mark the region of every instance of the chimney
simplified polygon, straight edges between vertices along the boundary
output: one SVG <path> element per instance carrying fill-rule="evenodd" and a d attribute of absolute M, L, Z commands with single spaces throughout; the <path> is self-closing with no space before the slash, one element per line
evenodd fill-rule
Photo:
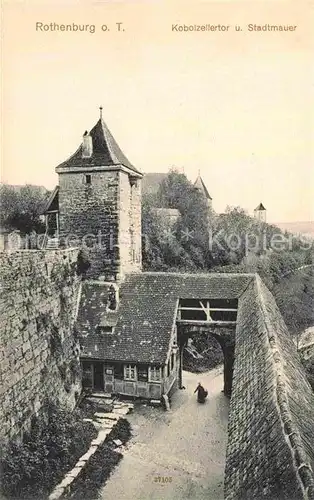
<path fill-rule="evenodd" d="M 85 132 L 83 136 L 82 155 L 83 158 L 89 158 L 92 156 L 93 152 L 93 147 L 92 138 L 90 134 L 86 131 Z"/>

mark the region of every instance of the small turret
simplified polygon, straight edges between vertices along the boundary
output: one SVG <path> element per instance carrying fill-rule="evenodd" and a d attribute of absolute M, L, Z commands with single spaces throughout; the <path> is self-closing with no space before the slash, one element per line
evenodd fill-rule
<path fill-rule="evenodd" d="M 266 209 L 262 203 L 260 203 L 254 210 L 254 217 L 257 219 L 261 222 L 266 222 Z"/>
<path fill-rule="evenodd" d="M 194 184 L 194 186 L 199 192 L 203 194 L 206 199 L 208 206 L 211 210 L 212 206 L 212 198 L 209 193 L 202 178 L 201 179 L 200 173 L 199 171 L 198 176 Z"/>

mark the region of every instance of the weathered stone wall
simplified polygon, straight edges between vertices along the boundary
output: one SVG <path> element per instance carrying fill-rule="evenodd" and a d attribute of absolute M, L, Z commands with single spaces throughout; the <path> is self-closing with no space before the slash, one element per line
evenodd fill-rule
<path fill-rule="evenodd" d="M 119 171 L 96 171 L 87 173 L 91 176 L 91 184 L 85 184 L 85 173 L 80 172 L 59 174 L 59 201 L 61 242 L 67 236 L 67 246 L 76 245 L 85 247 L 90 256 L 91 266 L 88 275 L 95 278 L 101 275 L 108 279 L 119 269 L 118 235 L 118 225 L 119 215 L 118 211 Z M 71 234 L 71 240 L 68 239 Z"/>
<path fill-rule="evenodd" d="M 139 178 L 133 183 L 125 172 L 120 172 L 119 193 L 119 239 L 120 257 L 121 273 L 123 274 L 141 270 L 141 182 Z"/>
<path fill-rule="evenodd" d="M 20 251 L 10 254 L 0 253 L 1 277 L 1 340 L 0 363 L 1 382 L 0 403 L 1 414 L 0 437 L 5 441 L 18 435 L 29 426 L 32 415 L 39 412 L 46 397 L 59 401 L 73 407 L 81 388 L 79 364 L 79 348 L 73 329 L 77 309 L 80 280 L 76 272 L 78 249 L 41 251 L 31 250 Z"/>
<path fill-rule="evenodd" d="M 113 171 L 68 172 L 59 174 L 59 200 L 61 245 L 63 242 L 68 247 L 72 245 L 84 247 L 89 254 L 91 266 L 88 272 L 88 277 L 95 278 L 102 276 L 106 279 L 113 277 L 117 278 L 123 274 L 141 269 L 141 196 L 140 179 L 132 186 L 127 173 L 117 170 Z M 91 183 L 86 185 L 85 180 L 86 173 L 91 176 Z"/>
<path fill-rule="evenodd" d="M 236 333 L 235 359 L 232 394 L 229 415 L 227 457 L 225 475 L 225 500 L 253 500 L 258 499 L 283 500 L 314 499 L 313 482 L 314 450 L 313 440 L 314 432 L 314 397 L 302 367 L 294 344 L 272 296 L 257 276 L 239 300 L 238 322 Z"/>

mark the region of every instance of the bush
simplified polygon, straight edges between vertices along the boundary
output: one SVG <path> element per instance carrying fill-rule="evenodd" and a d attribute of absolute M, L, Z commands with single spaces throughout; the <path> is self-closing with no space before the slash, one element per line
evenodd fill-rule
<path fill-rule="evenodd" d="M 1 492 L 9 499 L 45 499 L 54 487 L 75 464 L 81 455 L 87 451 L 91 441 L 96 437 L 97 432 L 92 424 L 83 422 L 79 411 L 70 412 L 66 409 L 62 409 L 51 403 L 46 403 L 41 419 L 34 417 L 30 432 L 24 435 L 22 443 L 11 443 L 4 452 L 0 464 L 2 475 Z"/>
<path fill-rule="evenodd" d="M 292 335 L 298 334 L 308 327 L 314 325 L 314 313 L 313 309 L 314 293 L 313 268 L 306 268 L 287 276 L 274 286 L 272 292 L 282 315 Z"/>
<path fill-rule="evenodd" d="M 307 376 L 309 382 L 312 388 L 312 389 L 314 393 L 314 356 L 307 360 L 302 360 L 302 363 L 305 369 Z"/>
<path fill-rule="evenodd" d="M 110 440 L 120 439 L 124 445 L 131 437 L 131 432 L 130 423 L 125 419 L 121 418 L 113 429 L 110 435 Z"/>
<path fill-rule="evenodd" d="M 87 252 L 84 250 L 80 250 L 77 260 L 77 272 L 79 275 L 83 275 L 87 272 L 91 265 Z"/>

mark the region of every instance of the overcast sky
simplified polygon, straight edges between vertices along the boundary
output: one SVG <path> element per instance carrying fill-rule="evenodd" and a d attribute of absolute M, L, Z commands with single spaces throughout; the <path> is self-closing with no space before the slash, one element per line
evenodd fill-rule
<path fill-rule="evenodd" d="M 19 2 L 12 0 L 4 2 L 4 50 L 3 135 L 4 145 L 2 181 L 14 184 L 33 183 L 53 188 L 58 182 L 54 168 L 77 149 L 84 131 L 92 128 L 99 116 L 99 105 L 103 106 L 104 119 L 122 149 L 132 163 L 143 172 L 166 172 L 172 165 L 182 169 L 194 181 L 199 169 L 213 199 L 214 210 L 221 212 L 228 205 L 239 205 L 251 212 L 261 200 L 266 207 L 269 221 L 300 221 L 313 219 L 314 180 L 313 161 L 314 89 L 313 66 L 314 50 L 311 12 L 309 6 L 281 1 L 269 2 L 215 2 L 200 1 L 178 2 L 86 2 L 49 6 L 39 5 L 45 2 Z M 96 24 L 96 32 L 36 32 L 36 22 L 49 23 Z M 172 32 L 172 24 L 230 24 L 229 32 Z M 296 30 L 289 32 L 247 32 L 247 23 L 297 25 Z M 123 22 L 124 32 L 116 32 L 116 22 Z M 102 24 L 108 24 L 110 32 L 101 32 Z M 234 24 L 242 25 L 243 32 L 235 32 Z"/>

